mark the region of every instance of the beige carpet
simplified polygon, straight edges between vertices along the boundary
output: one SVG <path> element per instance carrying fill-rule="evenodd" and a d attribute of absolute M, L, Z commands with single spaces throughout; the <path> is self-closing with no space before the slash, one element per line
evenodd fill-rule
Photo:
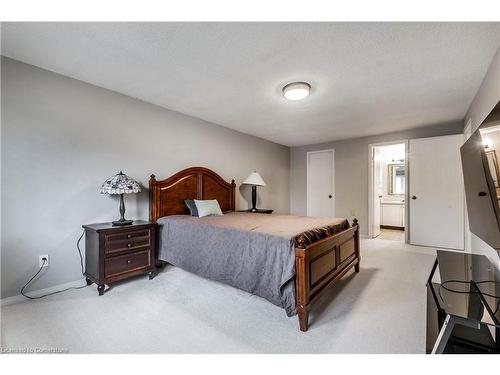
<path fill-rule="evenodd" d="M 425 282 L 434 261 L 433 251 L 389 240 L 365 239 L 362 243 L 362 265 L 360 274 L 349 273 L 312 312 L 310 329 L 306 334 L 299 331 L 296 317 L 288 318 L 283 310 L 262 299 L 219 283 L 206 280 L 174 267 L 169 267 L 153 280 L 142 277 L 116 285 L 102 297 L 98 297 L 95 286 L 42 299 L 2 307 L 2 348 L 51 348 L 66 349 L 71 353 L 342 353 L 423 353 L 425 349 Z"/>

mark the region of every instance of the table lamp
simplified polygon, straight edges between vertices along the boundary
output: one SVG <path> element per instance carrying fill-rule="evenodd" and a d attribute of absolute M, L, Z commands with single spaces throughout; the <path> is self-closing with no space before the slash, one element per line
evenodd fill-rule
<path fill-rule="evenodd" d="M 102 185 L 100 191 L 101 194 L 114 194 L 112 195 L 120 194 L 120 219 L 111 223 L 115 226 L 119 226 L 128 225 L 132 224 L 133 220 L 127 220 L 124 218 L 125 210 L 123 194 L 137 193 L 142 192 L 139 183 L 134 180 L 130 177 L 124 174 L 121 170 L 119 173 L 107 179 Z"/>
<path fill-rule="evenodd" d="M 252 185 L 252 206 L 251 210 L 252 212 L 256 212 L 257 211 L 256 204 L 257 198 L 257 194 L 256 187 L 259 186 L 266 186 L 266 184 L 260 175 L 255 171 L 249 175 L 243 182 L 243 184 Z"/>

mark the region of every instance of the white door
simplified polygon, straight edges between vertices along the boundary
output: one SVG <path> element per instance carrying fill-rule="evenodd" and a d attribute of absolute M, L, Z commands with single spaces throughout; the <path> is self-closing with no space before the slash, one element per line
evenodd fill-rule
<path fill-rule="evenodd" d="M 334 195 L 334 150 L 324 150 L 324 151 L 307 152 L 307 215 L 321 217 L 334 217 L 335 200 Z"/>
<path fill-rule="evenodd" d="M 460 154 L 460 148 L 463 142 L 463 134 L 446 136 L 410 140 L 409 161 L 409 210 L 410 244 L 456 249 L 464 249 L 464 187 Z"/>
<path fill-rule="evenodd" d="M 382 217 L 381 206 L 381 200 L 383 195 L 382 168 L 381 153 L 381 149 L 375 146 L 373 149 L 372 161 L 373 159 L 373 196 L 373 224 L 372 237 L 374 238 L 380 235 L 381 215 Z"/>

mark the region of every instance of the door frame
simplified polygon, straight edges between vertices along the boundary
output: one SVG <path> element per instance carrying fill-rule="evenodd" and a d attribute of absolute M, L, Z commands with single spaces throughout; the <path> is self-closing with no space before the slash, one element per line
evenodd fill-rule
<path fill-rule="evenodd" d="M 391 141 L 369 144 L 368 147 L 368 238 L 373 238 L 374 206 L 373 193 L 374 176 L 373 149 L 376 147 L 386 146 L 398 144 L 405 144 L 405 199 L 405 243 L 409 243 L 409 206 L 408 202 L 409 186 L 409 165 L 408 161 L 409 157 L 409 139 L 404 139 L 402 140 Z"/>
<path fill-rule="evenodd" d="M 469 221 L 468 217 L 466 197 L 465 190 L 465 184 L 464 186 L 464 251 L 471 253 L 472 251 L 472 241 L 471 234 L 469 226 Z M 464 129 L 464 144 L 472 134 L 472 120 L 473 119 L 469 118 Z"/>
<path fill-rule="evenodd" d="M 335 190 L 335 149 L 323 149 L 321 150 L 311 151 L 307 152 L 306 157 L 306 215 L 310 217 L 310 199 L 309 195 L 310 189 L 309 185 L 310 181 L 310 170 L 309 166 L 310 160 L 310 155 L 319 153 L 328 152 L 332 152 L 332 166 L 333 170 L 332 177 L 332 217 L 335 217 L 335 203 L 336 199 Z"/>

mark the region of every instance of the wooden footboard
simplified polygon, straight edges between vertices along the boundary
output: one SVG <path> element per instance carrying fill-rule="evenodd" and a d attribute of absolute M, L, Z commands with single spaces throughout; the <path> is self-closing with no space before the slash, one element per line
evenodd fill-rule
<path fill-rule="evenodd" d="M 308 325 L 309 312 L 312 305 L 323 293 L 325 289 L 332 285 L 353 267 L 359 272 L 360 257 L 359 246 L 359 227 L 357 219 L 354 219 L 352 227 L 336 234 L 304 247 L 297 246 L 295 250 L 296 258 L 296 307 L 301 331 L 307 331 Z"/>

